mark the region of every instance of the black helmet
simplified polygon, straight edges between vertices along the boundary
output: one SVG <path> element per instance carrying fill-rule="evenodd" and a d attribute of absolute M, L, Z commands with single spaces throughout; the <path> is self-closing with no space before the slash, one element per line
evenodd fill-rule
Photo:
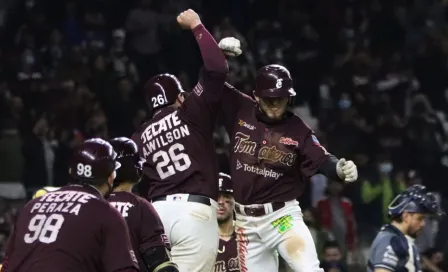
<path fill-rule="evenodd" d="M 145 97 L 147 103 L 150 110 L 151 111 L 170 105 L 176 102 L 177 98 L 180 93 L 186 93 L 183 89 L 181 84 L 179 80 L 173 75 L 165 73 L 166 74 L 160 74 L 153 77 L 147 81 L 144 87 Z"/>
<path fill-rule="evenodd" d="M 120 167 L 120 163 L 116 161 L 117 154 L 109 143 L 99 138 L 92 138 L 82 143 L 75 151 L 69 167 L 69 174 L 78 182 L 96 185 L 102 184 L 112 173 Z"/>
<path fill-rule="evenodd" d="M 296 95 L 296 93 L 293 88 L 293 82 L 289 71 L 284 66 L 272 64 L 260 68 L 257 72 L 256 78 L 255 95 L 259 97 L 270 97 L 274 98 L 279 97 L 292 97 Z"/>
<path fill-rule="evenodd" d="M 121 182 L 126 181 L 134 183 L 138 183 L 141 179 L 144 160 L 140 157 L 136 143 L 132 140 L 128 138 L 124 137 L 119 137 L 113 139 L 109 141 L 117 155 L 117 160 L 121 165 L 120 169 L 117 171 L 117 175 L 114 181 L 114 185 L 117 185 Z"/>
<path fill-rule="evenodd" d="M 232 183 L 231 176 L 224 173 L 219 173 L 219 192 L 224 193 L 233 193 L 233 188 Z"/>

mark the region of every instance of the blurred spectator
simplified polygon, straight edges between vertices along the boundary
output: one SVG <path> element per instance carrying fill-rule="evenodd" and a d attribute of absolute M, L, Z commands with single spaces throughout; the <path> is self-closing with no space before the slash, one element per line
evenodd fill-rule
<path fill-rule="evenodd" d="M 53 184 L 53 171 L 55 154 L 54 153 L 54 132 L 50 126 L 49 121 L 46 115 L 42 115 L 36 122 L 32 130 L 25 135 L 22 151 L 25 159 L 24 173 L 23 180 L 26 187 L 35 188 Z"/>
<path fill-rule="evenodd" d="M 140 0 L 140 4 L 139 7 L 131 11 L 126 22 L 126 29 L 129 33 L 131 37 L 131 45 L 134 56 L 133 56 L 141 76 L 142 80 L 147 80 L 151 75 L 155 75 L 159 70 L 159 54 L 161 50 L 161 42 L 159 38 L 159 30 L 160 24 L 172 19 L 172 18 L 162 16 L 151 8 L 151 0 Z"/>
<path fill-rule="evenodd" d="M 304 222 L 309 229 L 313 238 L 316 248 L 317 252 L 320 257 L 324 251 L 324 245 L 329 241 L 334 241 L 335 239 L 332 233 L 323 228 L 319 221 L 318 213 L 319 212 L 315 209 L 310 208 L 303 211 L 303 218 Z"/>
<path fill-rule="evenodd" d="M 443 252 L 435 248 L 430 248 L 424 252 L 422 258 L 424 267 L 423 272 L 442 272 L 448 270 L 448 267 L 446 262 L 444 258 Z"/>
<path fill-rule="evenodd" d="M 394 170 L 394 166 L 390 158 L 391 157 L 384 153 L 380 154 L 376 165 L 376 169 L 372 169 L 372 171 L 366 180 L 361 180 L 361 197 L 364 205 L 363 209 L 365 216 L 362 221 L 374 228 L 372 232 L 379 229 L 383 224 L 389 222 L 388 213 L 388 206 L 396 194 L 406 189 L 404 182 L 397 182 Z"/>
<path fill-rule="evenodd" d="M 342 196 L 343 185 L 340 181 L 329 180 L 326 191 L 326 197 L 318 201 L 317 207 L 320 217 L 320 221 L 323 228 L 331 232 L 335 237 L 342 249 L 342 250 L 353 253 L 356 246 L 357 238 L 356 221 L 354 217 L 353 208 L 352 204 L 350 200 Z"/>
<path fill-rule="evenodd" d="M 329 241 L 323 245 L 323 260 L 322 258 L 320 267 L 324 269 L 325 272 L 348 272 L 348 270 L 347 266 L 343 260 L 344 255 L 342 250 L 339 245 L 336 241 Z"/>

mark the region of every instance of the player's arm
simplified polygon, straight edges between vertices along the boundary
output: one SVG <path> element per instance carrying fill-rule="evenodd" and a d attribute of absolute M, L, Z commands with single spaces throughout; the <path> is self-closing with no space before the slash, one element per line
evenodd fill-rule
<path fill-rule="evenodd" d="M 385 237 L 380 241 L 376 245 L 371 252 L 371 257 L 369 261 L 369 266 L 375 271 L 396 271 L 398 267 L 399 261 L 406 259 L 408 255 L 407 242 L 401 238 L 396 236 L 391 237 Z"/>
<path fill-rule="evenodd" d="M 177 272 L 178 270 L 177 265 L 172 262 L 170 252 L 169 254 L 170 244 L 165 234 L 163 225 L 157 213 L 149 202 L 143 199 L 140 199 L 140 220 L 141 224 L 140 227 L 141 231 L 140 236 L 142 242 L 139 249 L 142 260 L 149 272 Z"/>
<path fill-rule="evenodd" d="M 333 180 L 339 180 L 349 182 L 355 181 L 358 176 L 356 165 L 351 161 L 347 161 L 344 159 L 339 159 L 330 153 L 322 146 L 317 138 L 314 134 L 311 129 L 308 128 L 309 131 L 301 148 L 301 170 L 308 178 L 317 173 L 320 173 Z M 303 127 L 307 127 L 305 123 Z"/>
<path fill-rule="evenodd" d="M 136 257 L 132 249 L 128 228 L 125 221 L 118 211 L 111 206 L 107 206 L 108 209 L 104 212 L 107 216 L 102 227 L 102 235 L 103 245 L 102 260 L 104 271 L 109 272 L 118 272 L 139 271 Z"/>
<path fill-rule="evenodd" d="M 376 268 L 375 267 L 374 272 L 389 272 L 394 270 L 391 270 L 383 268 Z"/>
<path fill-rule="evenodd" d="M 212 36 L 204 26 L 196 13 L 191 10 L 187 10 L 179 15 L 177 19 L 179 23 L 182 27 L 191 29 L 199 47 L 203 62 L 203 67 L 199 77 L 199 81 L 188 98 L 182 103 L 181 111 L 192 123 L 204 123 L 212 128 L 215 121 L 215 116 L 219 109 L 219 105 L 222 96 L 224 83 L 228 72 L 228 66 L 225 56 Z"/>
<path fill-rule="evenodd" d="M 0 267 L 0 272 L 7 272 L 8 270 L 8 262 L 10 257 L 14 252 L 14 245 L 16 237 L 16 229 L 15 225 L 17 224 L 14 224 L 14 226 L 11 232 L 7 242 L 4 259 L 2 265 L 1 269 Z"/>
<path fill-rule="evenodd" d="M 256 102 L 249 96 L 243 93 L 227 82 L 225 82 L 224 86 L 224 90 L 223 94 L 222 101 L 220 108 L 221 113 L 225 127 L 228 133 L 231 134 L 236 120 L 239 109 L 243 107 L 244 104 L 248 105 L 252 105 Z"/>

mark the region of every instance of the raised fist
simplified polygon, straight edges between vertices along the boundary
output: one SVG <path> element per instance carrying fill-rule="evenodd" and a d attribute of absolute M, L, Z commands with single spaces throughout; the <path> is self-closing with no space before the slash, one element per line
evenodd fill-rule
<path fill-rule="evenodd" d="M 202 23 L 200 19 L 198 14 L 194 11 L 191 9 L 189 9 L 181 13 L 177 16 L 177 21 L 182 28 L 187 29 L 193 29 Z"/>

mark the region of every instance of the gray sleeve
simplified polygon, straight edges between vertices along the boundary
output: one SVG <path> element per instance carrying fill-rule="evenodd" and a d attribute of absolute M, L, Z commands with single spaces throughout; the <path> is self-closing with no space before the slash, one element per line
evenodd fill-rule
<path fill-rule="evenodd" d="M 371 263 L 374 268 L 379 268 L 386 269 L 392 271 L 396 271 L 399 260 L 399 258 L 397 255 L 391 242 L 391 237 L 384 237 L 384 239 L 379 240 L 373 248 L 371 254 Z"/>

